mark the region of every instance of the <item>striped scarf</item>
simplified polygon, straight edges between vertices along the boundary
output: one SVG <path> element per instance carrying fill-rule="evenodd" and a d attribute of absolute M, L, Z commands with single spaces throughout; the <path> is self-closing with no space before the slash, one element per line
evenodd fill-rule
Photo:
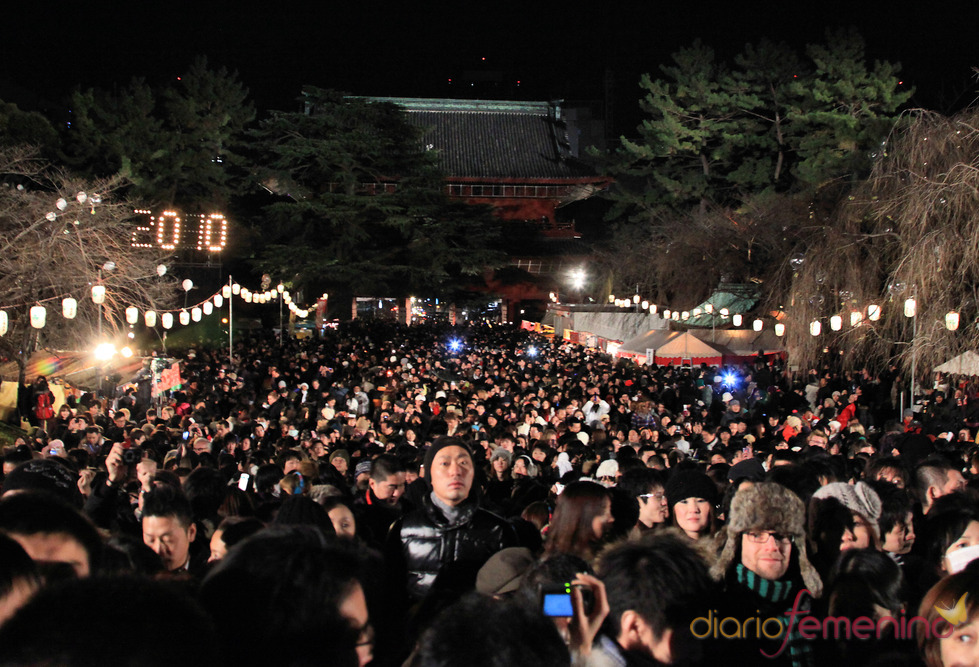
<path fill-rule="evenodd" d="M 750 590 L 760 598 L 772 603 L 787 603 L 786 611 L 789 611 L 794 600 L 790 599 L 793 592 L 793 582 L 779 580 L 773 581 L 760 577 L 739 562 L 735 569 L 737 583 Z M 788 640 L 788 652 L 793 667 L 811 667 L 813 664 L 812 645 L 802 637 L 796 624 L 793 628 Z M 789 617 L 783 614 L 778 617 L 783 624 L 783 628 L 789 628 Z M 808 599 L 805 604 L 801 609 L 808 609 Z"/>

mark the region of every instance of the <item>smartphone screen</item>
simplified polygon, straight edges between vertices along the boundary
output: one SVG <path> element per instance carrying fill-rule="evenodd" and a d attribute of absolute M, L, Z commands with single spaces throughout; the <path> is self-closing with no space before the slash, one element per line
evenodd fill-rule
<path fill-rule="evenodd" d="M 238 488 L 243 491 L 247 491 L 248 486 L 250 478 L 250 475 L 246 473 L 241 473 L 238 484 Z"/>
<path fill-rule="evenodd" d="M 573 612 L 571 596 L 569 593 L 546 593 L 543 597 L 543 601 L 542 606 L 544 615 L 551 617 L 573 617 Z"/>

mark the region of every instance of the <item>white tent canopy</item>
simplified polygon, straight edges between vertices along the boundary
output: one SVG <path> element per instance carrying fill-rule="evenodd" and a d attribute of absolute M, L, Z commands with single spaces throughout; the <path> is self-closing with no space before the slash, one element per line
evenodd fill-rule
<path fill-rule="evenodd" d="M 979 375 L 979 353 L 971 351 L 967 351 L 932 369 L 936 372 L 963 375 Z"/>

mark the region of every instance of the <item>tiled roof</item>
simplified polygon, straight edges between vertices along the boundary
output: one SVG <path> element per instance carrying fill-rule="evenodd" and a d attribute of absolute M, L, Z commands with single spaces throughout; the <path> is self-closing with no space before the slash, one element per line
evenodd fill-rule
<path fill-rule="evenodd" d="M 495 179 L 578 179 L 594 177 L 596 172 L 570 154 L 565 124 L 560 119 L 560 108 L 556 103 L 538 102 L 495 102 L 390 98 L 373 98 L 398 104 L 406 110 L 409 121 L 423 130 L 422 141 L 426 148 L 439 151 L 441 166 L 450 178 Z"/>

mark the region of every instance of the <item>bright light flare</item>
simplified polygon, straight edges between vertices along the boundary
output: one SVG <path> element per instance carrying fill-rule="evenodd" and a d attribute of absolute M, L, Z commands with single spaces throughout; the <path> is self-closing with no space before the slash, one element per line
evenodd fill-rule
<path fill-rule="evenodd" d="M 97 345 L 94 352 L 96 359 L 100 361 L 109 361 L 116 352 L 115 346 L 111 343 L 102 343 Z"/>

